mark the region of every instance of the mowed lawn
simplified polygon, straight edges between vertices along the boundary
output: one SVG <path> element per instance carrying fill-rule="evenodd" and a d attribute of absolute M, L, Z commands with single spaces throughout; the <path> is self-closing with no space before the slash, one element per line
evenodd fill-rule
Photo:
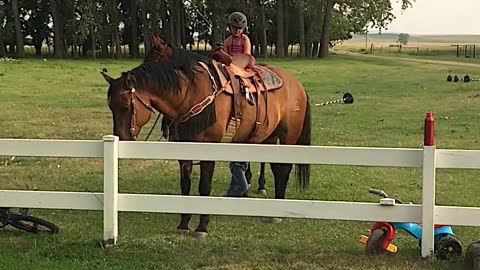
<path fill-rule="evenodd" d="M 284 219 L 281 224 L 270 224 L 266 218 L 211 216 L 209 239 L 196 240 L 192 237 L 175 235 L 175 229 L 179 221 L 179 215 L 144 213 L 120 213 L 119 245 L 112 249 L 102 249 L 98 242 L 102 240 L 103 220 L 101 212 L 88 211 L 34 210 L 30 213 L 56 223 L 62 231 L 57 235 L 32 235 L 9 228 L 0 229 L 0 269 L 356 269 L 462 269 L 462 261 L 432 262 L 420 259 L 418 241 L 404 233 L 399 233 L 395 242 L 400 249 L 398 254 L 366 259 L 362 245 L 358 244 L 359 235 L 368 233 L 371 222 Z M 267 60 L 272 65 L 284 68 L 301 80 L 310 95 L 312 105 L 314 145 L 422 148 L 423 141 L 423 123 L 426 112 L 434 112 L 436 123 L 436 141 L 438 148 L 480 149 L 480 83 L 446 83 L 447 74 L 476 74 L 476 69 L 456 67 L 332 56 L 327 60 Z M 99 72 L 105 66 L 114 78 L 139 64 L 142 60 L 109 61 L 59 60 L 0 62 L 0 138 L 76 139 L 97 140 L 112 132 L 112 121 L 106 98 L 107 84 Z M 369 187 L 382 189 L 407 201 L 421 202 L 421 170 L 405 168 L 375 168 L 340 166 L 312 166 L 311 187 L 305 192 L 298 191 L 292 178 L 287 194 L 287 198 L 367 202 L 377 202 L 377 198 L 367 193 Z M 80 159 L 0 157 L 0 189 L 101 192 L 103 188 L 103 162 L 96 159 Z M 177 161 L 121 160 L 120 165 L 120 192 L 162 194 L 180 194 Z M 479 206 L 479 172 L 464 170 L 437 170 L 437 205 Z M 227 163 L 221 162 L 216 165 L 213 186 L 213 196 L 221 196 L 227 191 L 230 175 Z M 470 243 L 480 238 L 480 229 L 455 226 L 455 231 L 465 250 Z M 344 92 L 352 92 L 356 102 L 351 105 L 336 104 L 317 108 L 314 104 L 341 98 Z M 192 193 L 197 195 L 198 167 L 194 167 Z M 273 196 L 272 175 L 267 171 L 268 198 Z M 189 228 L 195 229 L 199 217 L 193 217 Z M 150 140 L 158 140 L 160 135 L 157 127 Z M 153 120 L 139 139 L 144 140 Z M 254 173 L 258 173 L 258 165 L 254 164 Z"/>

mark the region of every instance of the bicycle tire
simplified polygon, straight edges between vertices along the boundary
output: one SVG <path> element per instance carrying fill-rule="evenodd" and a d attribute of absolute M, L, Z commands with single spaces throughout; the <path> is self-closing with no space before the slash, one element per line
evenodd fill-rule
<path fill-rule="evenodd" d="M 9 224 L 14 227 L 21 230 L 28 232 L 37 234 L 44 233 L 53 234 L 57 234 L 59 230 L 58 226 L 52 223 L 37 217 L 29 216 L 14 214 L 10 214 Z"/>

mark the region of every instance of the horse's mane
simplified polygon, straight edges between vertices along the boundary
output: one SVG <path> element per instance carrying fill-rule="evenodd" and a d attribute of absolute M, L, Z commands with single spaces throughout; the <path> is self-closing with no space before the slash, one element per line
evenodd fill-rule
<path fill-rule="evenodd" d="M 168 59 L 157 62 L 146 62 L 129 72 L 133 74 L 136 81 L 135 86 L 139 88 L 151 87 L 157 91 L 173 91 L 177 93 L 181 91 L 181 83 L 182 77 L 178 75 L 178 71 L 182 72 L 191 85 L 195 84 L 195 75 L 199 68 L 197 62 L 204 62 L 211 68 L 211 60 L 205 55 L 200 54 L 177 48 L 171 47 L 173 51 L 172 59 Z M 171 119 L 163 118 L 162 125 L 162 131 L 165 137 L 169 137 L 174 140 L 191 140 L 201 132 L 216 122 L 215 105 L 213 103 L 205 108 L 203 112 L 193 117 L 184 123 L 180 123 L 170 126 Z M 128 73 L 124 74 L 128 79 Z M 218 75 L 214 78 L 218 80 Z"/>
<path fill-rule="evenodd" d="M 191 84 L 195 83 L 195 74 L 198 70 L 198 62 L 203 62 L 208 64 L 209 60 L 206 56 L 181 49 L 174 49 L 174 54 L 172 59 L 163 60 L 159 62 L 147 62 L 142 64 L 128 72 L 122 73 L 122 76 L 128 77 L 129 73 L 134 74 L 135 82 L 134 86 L 140 89 L 149 87 L 157 90 L 158 91 L 168 91 L 172 90 L 176 92 L 180 91 L 182 78 L 177 71 L 180 71 L 184 74 L 186 78 Z"/>

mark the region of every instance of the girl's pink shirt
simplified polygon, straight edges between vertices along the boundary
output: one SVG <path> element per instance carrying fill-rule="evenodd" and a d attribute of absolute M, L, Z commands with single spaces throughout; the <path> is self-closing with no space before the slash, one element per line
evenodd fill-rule
<path fill-rule="evenodd" d="M 244 34 L 242 34 L 241 37 L 240 41 L 236 44 L 233 44 L 233 36 L 231 36 L 229 37 L 230 41 L 228 45 L 227 43 L 227 49 L 229 54 L 233 56 L 233 55 L 244 54 L 245 50 L 245 39 L 248 37 Z"/>

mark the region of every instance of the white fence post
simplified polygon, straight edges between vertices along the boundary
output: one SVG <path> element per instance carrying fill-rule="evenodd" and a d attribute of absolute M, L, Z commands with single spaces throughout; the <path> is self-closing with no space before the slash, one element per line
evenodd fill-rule
<path fill-rule="evenodd" d="M 108 247 L 116 245 L 118 233 L 118 156 L 119 137 L 110 135 L 103 137 L 104 145 L 104 246 Z"/>
<path fill-rule="evenodd" d="M 433 255 L 434 250 L 434 234 L 435 212 L 435 189 L 436 167 L 436 147 L 434 143 L 434 121 L 432 113 L 428 113 L 425 119 L 424 142 L 423 169 L 422 198 L 422 225 L 423 223 L 421 254 L 424 259 Z"/>

